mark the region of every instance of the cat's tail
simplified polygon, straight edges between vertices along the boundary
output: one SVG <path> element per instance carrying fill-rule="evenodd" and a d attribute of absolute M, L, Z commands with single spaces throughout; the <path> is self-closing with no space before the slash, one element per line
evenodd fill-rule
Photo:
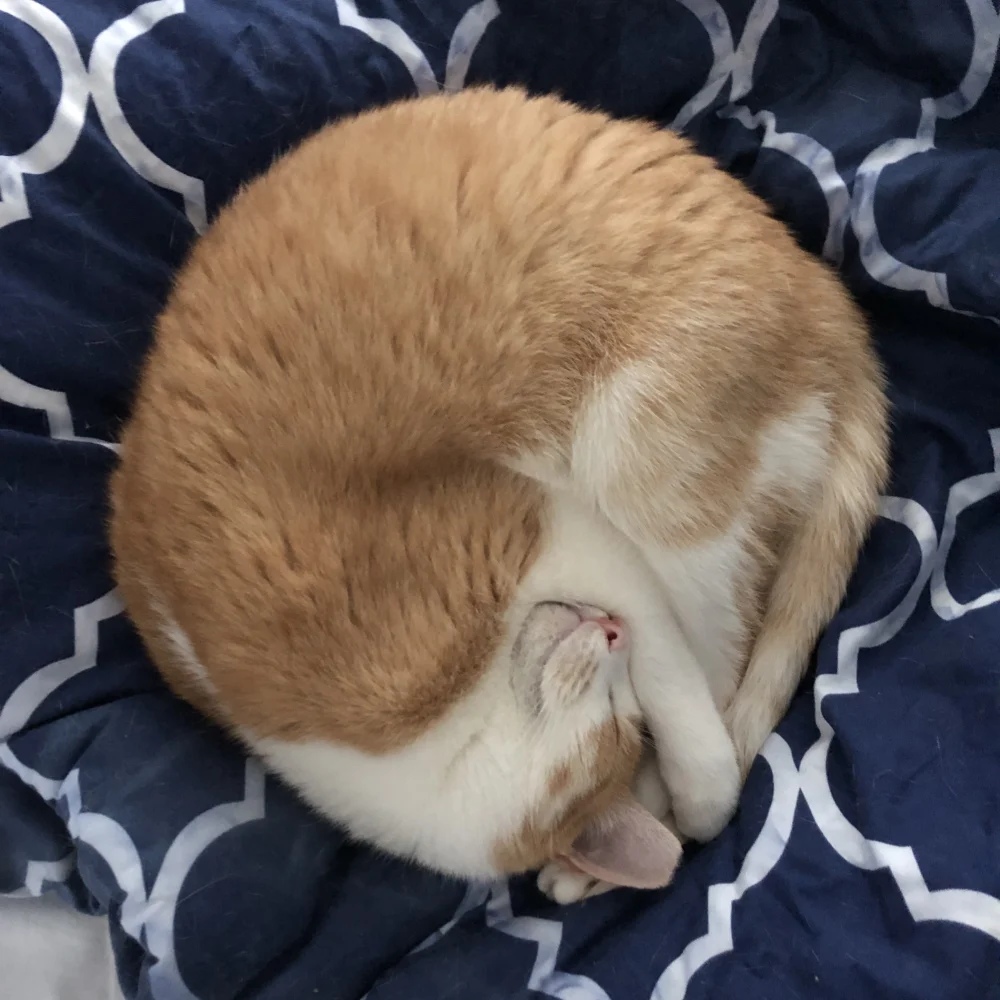
<path fill-rule="evenodd" d="M 876 515 L 879 494 L 887 477 L 887 406 L 879 385 L 874 379 L 850 408 L 834 437 L 819 504 L 797 528 L 782 555 L 760 630 L 743 679 L 725 714 L 745 775 L 763 743 L 783 716 L 808 666 L 815 642 L 841 602 L 861 547 Z"/>

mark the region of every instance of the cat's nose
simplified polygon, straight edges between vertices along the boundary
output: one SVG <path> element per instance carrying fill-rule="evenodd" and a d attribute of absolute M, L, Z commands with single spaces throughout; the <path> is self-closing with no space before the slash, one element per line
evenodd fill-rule
<path fill-rule="evenodd" d="M 583 620 L 600 626 L 604 632 L 608 643 L 609 651 L 624 651 L 628 645 L 628 632 L 623 622 L 618 618 L 601 614 L 588 614 L 585 608 L 583 612 Z"/>

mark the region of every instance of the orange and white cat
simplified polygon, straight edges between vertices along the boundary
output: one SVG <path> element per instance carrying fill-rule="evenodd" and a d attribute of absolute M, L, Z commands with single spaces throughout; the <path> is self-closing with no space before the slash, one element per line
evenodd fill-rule
<path fill-rule="evenodd" d="M 664 816 L 685 836 L 708 840 L 731 818 L 747 767 L 789 703 L 819 633 L 837 607 L 873 515 L 886 468 L 886 409 L 881 376 L 862 317 L 828 268 L 802 250 L 757 197 L 674 134 L 513 91 L 474 90 L 394 104 L 324 128 L 242 190 L 195 247 L 158 322 L 113 481 L 111 537 L 122 594 L 155 662 L 176 691 L 233 731 L 321 811 L 370 844 L 463 878 L 544 868 L 539 884 L 562 902 L 610 884 L 657 886 L 669 882 L 681 849 Z M 645 725 L 655 741 L 657 767 L 637 778 Z"/>

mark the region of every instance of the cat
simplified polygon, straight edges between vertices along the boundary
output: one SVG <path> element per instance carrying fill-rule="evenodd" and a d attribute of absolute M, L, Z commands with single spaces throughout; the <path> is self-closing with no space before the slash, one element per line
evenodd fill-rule
<path fill-rule="evenodd" d="M 540 869 L 539 886 L 561 902 L 613 885 L 656 887 L 671 881 L 683 837 L 711 840 L 732 817 L 749 764 L 790 703 L 819 633 L 839 605 L 886 477 L 887 417 L 883 378 L 863 317 L 830 269 L 802 249 L 757 196 L 674 133 L 513 89 L 480 89 L 398 102 L 328 125 L 243 188 L 194 247 L 157 322 L 111 484 L 110 538 L 121 595 L 154 661 L 175 692 L 224 725 L 354 838 L 448 874 L 474 879 Z M 650 737 L 663 786 L 641 795 L 638 765 Z"/>

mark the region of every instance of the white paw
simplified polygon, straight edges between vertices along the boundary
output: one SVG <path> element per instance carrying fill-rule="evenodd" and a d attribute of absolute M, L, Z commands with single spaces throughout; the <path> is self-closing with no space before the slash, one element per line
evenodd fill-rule
<path fill-rule="evenodd" d="M 673 814 L 678 832 L 683 836 L 701 842 L 709 841 L 721 832 L 735 813 L 742 788 L 742 773 L 732 746 L 728 741 L 723 751 L 717 754 L 707 767 L 703 756 L 700 761 L 701 769 L 687 773 L 674 767 L 669 767 L 667 784 L 670 791 Z"/>
<path fill-rule="evenodd" d="M 558 861 L 552 861 L 540 870 L 537 880 L 538 890 L 548 898 L 561 905 L 566 905 L 610 891 L 617 887 L 612 884 L 600 881 L 569 867 Z"/>

